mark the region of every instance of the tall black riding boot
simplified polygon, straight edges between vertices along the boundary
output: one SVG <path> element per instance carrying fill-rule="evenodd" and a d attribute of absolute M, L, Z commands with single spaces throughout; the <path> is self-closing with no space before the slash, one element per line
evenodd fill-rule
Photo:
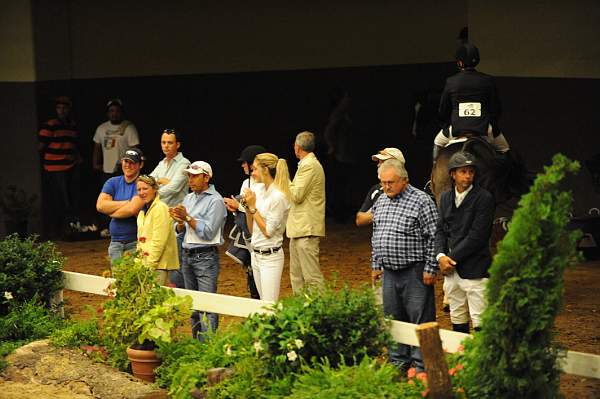
<path fill-rule="evenodd" d="M 462 324 L 453 324 L 453 331 L 460 332 L 464 333 L 469 334 L 469 323 L 464 323 Z"/>

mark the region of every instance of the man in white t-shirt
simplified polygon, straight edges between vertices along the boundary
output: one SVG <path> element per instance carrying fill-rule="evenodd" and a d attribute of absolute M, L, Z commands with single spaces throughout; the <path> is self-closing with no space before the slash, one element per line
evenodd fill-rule
<path fill-rule="evenodd" d="M 134 124 L 128 120 L 124 120 L 123 105 L 121 99 L 110 99 L 107 104 L 107 114 L 108 120 L 100 125 L 98 127 L 93 138 L 94 143 L 93 162 L 94 169 L 104 173 L 106 178 L 114 176 L 119 170 L 119 163 L 125 152 L 128 148 L 138 146 L 140 143 L 137 130 Z"/>

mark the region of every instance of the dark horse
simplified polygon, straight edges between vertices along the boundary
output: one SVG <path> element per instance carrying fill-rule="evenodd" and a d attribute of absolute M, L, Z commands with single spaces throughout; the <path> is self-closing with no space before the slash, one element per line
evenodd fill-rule
<path fill-rule="evenodd" d="M 459 151 L 466 151 L 471 153 L 477 158 L 477 165 L 476 182 L 489 191 L 494 197 L 497 205 L 503 204 L 514 197 L 519 197 L 528 190 L 529 184 L 527 173 L 524 163 L 518 155 L 511 151 L 506 154 L 498 154 L 488 142 L 478 137 L 471 137 L 462 142 L 456 142 L 440 150 L 436 158 L 431 175 L 431 190 L 438 205 L 441 194 L 453 186 L 448 171 L 448 161 L 453 154 Z"/>

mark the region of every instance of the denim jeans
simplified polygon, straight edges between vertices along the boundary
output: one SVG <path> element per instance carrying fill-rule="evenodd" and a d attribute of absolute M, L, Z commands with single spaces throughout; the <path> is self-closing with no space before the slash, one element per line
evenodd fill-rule
<path fill-rule="evenodd" d="M 176 288 L 185 288 L 183 273 L 183 250 L 182 246 L 183 240 L 183 235 L 177 235 L 176 237 L 178 254 L 180 265 L 179 270 L 174 270 L 169 273 L 170 277 L 169 278 L 171 283 L 175 284 Z"/>
<path fill-rule="evenodd" d="M 435 304 L 434 287 L 423 284 L 423 277 L 424 263 L 419 262 L 402 269 L 396 270 L 384 269 L 382 285 L 383 295 L 383 310 L 385 315 L 391 319 L 416 324 L 435 321 Z M 419 348 L 403 344 L 396 344 L 388 349 L 390 362 L 405 370 L 409 368 L 413 363 L 419 372 L 424 370 L 422 355 Z"/>
<path fill-rule="evenodd" d="M 219 254 L 217 248 L 213 247 L 210 251 L 195 253 L 191 255 L 184 249 L 183 254 L 183 276 L 186 289 L 204 292 L 216 293 L 218 276 L 220 268 L 219 261 Z M 191 318 L 192 330 L 193 337 L 202 340 L 204 335 L 209 329 L 214 332 L 218 326 L 218 314 L 198 311 L 194 311 Z"/>
<path fill-rule="evenodd" d="M 134 241 L 126 243 L 115 241 L 111 241 L 108 248 L 108 254 L 112 262 L 122 257 L 125 252 L 132 252 L 136 250 L 137 242 L 138 241 Z"/>

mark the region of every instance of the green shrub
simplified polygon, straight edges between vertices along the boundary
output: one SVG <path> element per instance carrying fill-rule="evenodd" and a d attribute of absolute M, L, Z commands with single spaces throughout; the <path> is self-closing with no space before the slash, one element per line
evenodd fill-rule
<path fill-rule="evenodd" d="M 361 361 L 364 356 L 378 356 L 391 339 L 382 314 L 376 304 L 372 289 L 366 287 L 355 290 L 344 287 L 337 291 L 331 288 L 322 293 L 308 292 L 284 299 L 275 306 L 273 314 L 256 315 L 248 319 L 243 326 L 253 338 L 254 343 L 261 345 L 264 349 L 263 354 L 270 366 L 271 376 L 278 377 L 299 369 L 302 362 L 313 364 L 326 359 L 333 368 L 341 362 L 348 364 Z"/>
<path fill-rule="evenodd" d="M 26 344 L 28 341 L 0 341 L 0 373 L 8 366 L 8 362 L 4 358 L 9 355 L 16 349 Z"/>
<path fill-rule="evenodd" d="M 101 344 L 98 321 L 94 316 L 89 319 L 81 320 L 73 320 L 67 321 L 63 327 L 55 330 L 50 337 L 50 341 L 54 346 L 63 347 L 77 348 L 83 345 L 87 345 L 91 346 Z"/>
<path fill-rule="evenodd" d="M 159 371 L 161 383 L 170 383 L 170 394 L 177 398 L 187 398 L 191 389 L 206 386 L 206 370 L 216 367 L 230 367 L 234 369 L 233 377 L 209 389 L 208 393 L 210 398 L 273 397 L 284 397 L 289 394 L 297 373 L 304 364 L 309 366 L 325 362 L 333 369 L 340 364 L 353 364 L 367 357 L 380 355 L 383 349 L 391 340 L 381 312 L 377 306 L 371 288 L 356 290 L 345 287 L 338 291 L 329 288 L 323 293 L 307 293 L 284 299 L 273 307 L 271 314 L 253 315 L 243 323 L 227 330 L 219 331 L 199 346 L 185 344 L 195 353 L 179 357 L 167 354 Z M 161 352 L 186 350 L 179 344 L 161 346 Z"/>
<path fill-rule="evenodd" d="M 465 371 L 464 380 L 469 398 L 558 398 L 559 370 L 556 362 L 560 352 L 554 341 L 553 328 L 554 319 L 560 309 L 563 291 L 563 272 L 567 265 L 576 260 L 576 243 L 579 236 L 578 232 L 565 232 L 572 204 L 572 197 L 570 193 L 560 191 L 560 184 L 567 173 L 575 173 L 580 165 L 559 154 L 553 158 L 553 164 L 545 169 L 545 173 L 538 176 L 530 192 L 522 198 L 514 215 L 507 235 L 501 243 L 490 270 L 490 278 L 487 289 L 488 306 L 482 317 L 482 330 L 465 344 Z"/>
<path fill-rule="evenodd" d="M 159 344 L 157 351 L 162 361 L 161 365 L 155 370 L 156 382 L 161 387 L 166 388 L 172 385 L 174 376 L 179 369 L 184 365 L 200 361 L 203 355 L 203 348 L 207 345 L 191 337 L 188 337 L 181 340 L 172 342 Z"/>
<path fill-rule="evenodd" d="M 6 300 L 8 313 L 0 318 L 0 341 L 31 341 L 47 337 L 56 329 L 62 325 L 63 320 L 50 310 L 35 296 L 24 302 L 18 302 L 14 299 Z"/>
<path fill-rule="evenodd" d="M 63 283 L 61 270 L 65 259 L 58 251 L 55 245 L 51 242 L 37 243 L 35 237 L 30 237 L 22 240 L 14 233 L 0 242 L 0 295 L 6 292 L 10 293 L 17 302 L 25 302 L 36 296 L 44 305 L 49 306 L 51 298 L 63 287 Z M 8 307 L 4 304 L 0 304 L 0 316 L 8 314 Z"/>
<path fill-rule="evenodd" d="M 400 382 L 398 378 L 398 371 L 396 367 L 388 363 L 378 364 L 376 360 L 365 357 L 361 362 L 353 366 L 348 366 L 342 363 L 338 368 L 333 368 L 328 362 L 311 368 L 305 368 L 294 384 L 291 395 L 286 396 L 291 399 L 325 399 L 336 398 L 343 399 L 418 398 L 422 398 L 426 387 L 422 382 L 416 383 Z"/>

